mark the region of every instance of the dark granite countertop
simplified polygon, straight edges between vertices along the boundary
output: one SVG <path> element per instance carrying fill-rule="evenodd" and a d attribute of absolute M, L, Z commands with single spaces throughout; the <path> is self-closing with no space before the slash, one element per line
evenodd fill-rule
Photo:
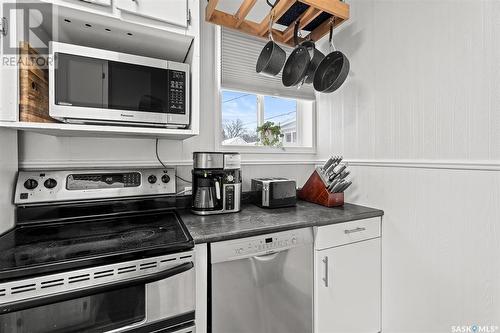
<path fill-rule="evenodd" d="M 347 203 L 342 207 L 330 208 L 299 200 L 296 207 L 272 209 L 264 209 L 251 204 L 243 204 L 241 212 L 237 213 L 203 216 L 194 215 L 187 210 L 179 212 L 195 243 L 205 243 L 245 237 L 305 227 L 326 225 L 381 216 L 385 213 L 381 210 Z"/>

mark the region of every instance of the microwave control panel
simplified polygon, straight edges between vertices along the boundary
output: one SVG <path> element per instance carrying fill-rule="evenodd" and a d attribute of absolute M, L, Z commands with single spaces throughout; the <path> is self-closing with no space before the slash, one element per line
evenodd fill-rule
<path fill-rule="evenodd" d="M 169 108 L 168 112 L 174 114 L 186 114 L 186 71 L 170 70 L 168 72 L 169 80 L 168 78 L 169 90 Z"/>

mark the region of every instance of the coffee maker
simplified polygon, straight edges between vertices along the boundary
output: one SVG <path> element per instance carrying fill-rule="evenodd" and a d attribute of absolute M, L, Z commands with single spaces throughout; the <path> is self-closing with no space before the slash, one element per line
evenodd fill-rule
<path fill-rule="evenodd" d="M 241 171 L 241 157 L 239 153 L 199 152 L 193 152 L 192 191 L 192 213 L 202 215 L 221 214 L 241 211 L 241 190 L 242 186 Z"/>

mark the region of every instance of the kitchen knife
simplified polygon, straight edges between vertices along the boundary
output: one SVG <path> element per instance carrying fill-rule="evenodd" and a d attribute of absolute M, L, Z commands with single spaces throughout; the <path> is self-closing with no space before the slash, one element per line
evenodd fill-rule
<path fill-rule="evenodd" d="M 334 169 L 336 165 L 335 164 L 334 162 L 333 164 L 331 164 L 327 170 L 325 172 L 326 176 L 328 177 Z"/>
<path fill-rule="evenodd" d="M 341 174 L 348 166 L 348 163 L 347 162 L 341 166 L 338 170 L 334 170 L 334 173 L 337 175 Z"/>
<path fill-rule="evenodd" d="M 334 158 L 332 155 L 326 162 L 321 169 L 324 171 L 328 169 L 330 165 L 334 163 Z"/>
<path fill-rule="evenodd" d="M 332 181 L 328 187 L 328 191 L 332 192 L 332 189 L 341 181 L 337 180 L 333 180 L 335 181 Z"/>
<path fill-rule="evenodd" d="M 338 182 L 332 189 L 331 192 L 334 193 L 339 193 L 339 191 L 344 185 L 345 184 L 344 181 L 342 181 Z"/>
<path fill-rule="evenodd" d="M 335 174 L 329 177 L 330 182 L 331 181 L 335 179 L 337 179 L 341 180 L 346 178 L 350 173 L 350 171 L 343 171 L 343 172 Z"/>
<path fill-rule="evenodd" d="M 345 179 L 350 173 L 350 171 L 346 170 L 348 171 L 344 171 L 340 174 L 339 174 L 338 178 L 341 179 Z"/>
<path fill-rule="evenodd" d="M 342 192 L 343 192 L 353 183 L 350 181 L 348 182 L 343 183 L 342 187 L 337 191 Z"/>

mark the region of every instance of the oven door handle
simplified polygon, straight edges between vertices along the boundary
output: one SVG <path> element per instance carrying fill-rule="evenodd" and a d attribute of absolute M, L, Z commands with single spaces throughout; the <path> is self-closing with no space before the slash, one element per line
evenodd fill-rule
<path fill-rule="evenodd" d="M 31 298 L 26 300 L 0 305 L 0 315 L 13 312 L 24 310 L 41 306 L 65 301 L 93 295 L 105 292 L 129 287 L 141 284 L 146 284 L 158 281 L 180 274 L 193 268 L 194 266 L 193 262 L 188 262 L 169 269 L 148 275 L 125 280 L 114 283 L 110 283 L 72 291 L 67 293 L 62 293 L 36 298 Z"/>

